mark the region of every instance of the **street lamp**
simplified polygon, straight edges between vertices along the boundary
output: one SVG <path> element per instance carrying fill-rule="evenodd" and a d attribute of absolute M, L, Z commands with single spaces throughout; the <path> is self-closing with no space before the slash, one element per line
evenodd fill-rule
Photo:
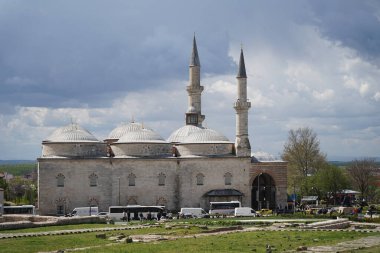
<path fill-rule="evenodd" d="M 264 173 L 260 173 L 258 176 L 258 180 L 256 181 L 258 181 L 257 190 L 257 198 L 258 206 L 258 210 L 261 210 L 260 201 L 259 196 L 260 198 L 260 187 L 259 180 L 260 176 Z"/>

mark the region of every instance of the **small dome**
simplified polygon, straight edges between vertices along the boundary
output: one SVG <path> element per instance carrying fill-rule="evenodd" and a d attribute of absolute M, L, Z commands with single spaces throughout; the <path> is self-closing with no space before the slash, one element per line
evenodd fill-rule
<path fill-rule="evenodd" d="M 48 142 L 99 142 L 91 133 L 77 124 L 71 124 L 57 129 L 44 141 Z"/>
<path fill-rule="evenodd" d="M 140 130 L 132 131 L 128 132 L 120 138 L 117 142 L 118 143 L 122 143 L 141 142 L 156 142 L 165 143 L 165 141 L 160 135 L 149 129 L 138 129 Z"/>
<path fill-rule="evenodd" d="M 231 143 L 230 142 L 226 137 L 214 130 L 206 128 L 191 125 L 187 125 L 180 128 L 171 134 L 172 135 L 168 138 L 168 142 L 175 143 L 227 143 Z"/>
<path fill-rule="evenodd" d="M 107 139 L 119 139 L 124 135 L 129 132 L 137 131 L 145 128 L 150 130 L 152 129 L 147 128 L 140 123 L 134 122 L 131 123 L 123 124 L 117 127 L 113 130 L 112 130 Z"/>

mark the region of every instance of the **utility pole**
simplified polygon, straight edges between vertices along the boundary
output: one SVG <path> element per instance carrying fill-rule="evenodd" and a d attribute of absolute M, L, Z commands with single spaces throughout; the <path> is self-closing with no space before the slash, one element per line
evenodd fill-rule
<path fill-rule="evenodd" d="M 118 177 L 118 204 L 120 207 L 120 177 Z"/>

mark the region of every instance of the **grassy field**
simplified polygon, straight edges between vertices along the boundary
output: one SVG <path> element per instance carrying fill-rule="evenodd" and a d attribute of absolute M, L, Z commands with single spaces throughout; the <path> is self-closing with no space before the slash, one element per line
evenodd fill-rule
<path fill-rule="evenodd" d="M 380 236 L 380 233 L 373 233 L 369 234 L 365 233 L 335 231 L 331 232 L 309 231 L 267 231 L 239 232 L 228 234 L 223 234 L 203 236 L 199 236 L 205 229 L 197 226 L 170 223 L 156 227 L 145 228 L 130 230 L 116 231 L 106 232 L 107 238 L 121 233 L 127 236 L 138 235 L 160 235 L 177 236 L 181 237 L 186 235 L 190 238 L 178 238 L 174 240 L 163 241 L 148 243 L 117 243 L 104 239 L 96 238 L 97 232 L 75 234 L 5 239 L 0 239 L 0 252 L 25 252 L 56 251 L 62 249 L 84 248 L 88 247 L 79 252 L 192 252 L 265 252 L 267 243 L 278 252 L 282 252 L 286 250 L 295 250 L 298 246 L 327 245 L 335 244 L 339 242 L 352 240 L 371 235 L 375 235 Z M 68 226 L 27 229 L 12 231 L 0 231 L 2 233 L 6 233 L 10 232 L 15 233 L 51 231 L 61 230 L 91 228 L 108 227 L 116 227 L 111 225 L 91 224 L 93 225 L 84 224 L 86 225 L 72 225 Z M 167 225 L 173 226 L 170 229 L 166 228 Z M 358 252 L 375 252 L 363 250 Z"/>
<path fill-rule="evenodd" d="M 34 163 L 16 164 L 0 164 L 0 171 L 9 173 L 15 176 L 21 176 L 26 174 L 30 174 L 37 169 L 37 164 L 35 161 Z"/>

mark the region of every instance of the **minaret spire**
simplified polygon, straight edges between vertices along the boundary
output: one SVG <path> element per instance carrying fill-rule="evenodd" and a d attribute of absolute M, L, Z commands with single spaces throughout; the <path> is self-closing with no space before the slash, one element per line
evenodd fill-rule
<path fill-rule="evenodd" d="M 205 116 L 201 114 L 201 94 L 204 88 L 204 87 L 200 85 L 200 64 L 197 47 L 195 35 L 194 33 L 192 51 L 190 60 L 189 71 L 189 84 L 186 88 L 188 95 L 188 109 L 186 113 L 186 124 L 194 125 L 198 126 L 202 126 L 202 123 L 205 118 Z"/>
<path fill-rule="evenodd" d="M 237 88 L 238 96 L 237 100 L 234 105 L 236 112 L 236 137 L 235 142 L 236 156 L 241 157 L 251 156 L 251 148 L 249 139 L 248 134 L 248 111 L 252 104 L 247 100 L 247 78 L 244 59 L 243 49 L 241 49 L 238 72 L 237 75 Z"/>
<path fill-rule="evenodd" d="M 246 73 L 244 58 L 243 49 L 241 48 L 240 58 L 239 62 L 239 66 L 238 71 L 237 78 L 247 78 Z"/>
<path fill-rule="evenodd" d="M 194 33 L 193 41 L 193 45 L 191 57 L 190 62 L 190 66 L 199 66 L 200 68 L 200 63 L 198 53 L 196 41 L 195 35 Z"/>

